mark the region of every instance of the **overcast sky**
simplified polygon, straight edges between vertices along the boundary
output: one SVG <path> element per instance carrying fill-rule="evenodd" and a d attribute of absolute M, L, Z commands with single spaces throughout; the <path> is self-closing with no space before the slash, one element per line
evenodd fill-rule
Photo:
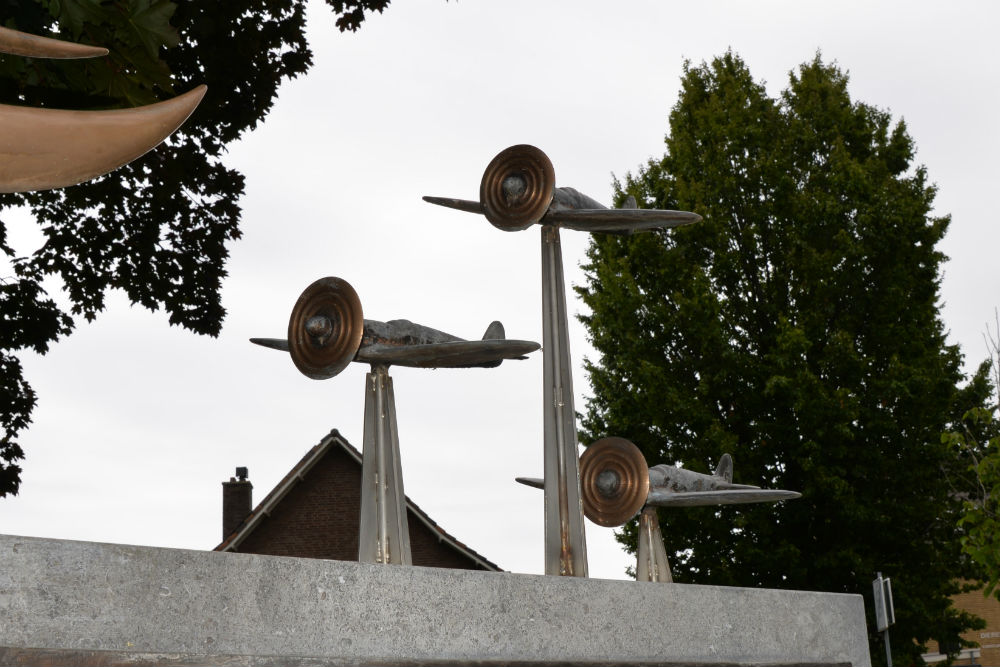
<path fill-rule="evenodd" d="M 229 314 L 221 337 L 211 340 L 168 326 L 165 315 L 131 307 L 117 294 L 97 322 L 81 327 L 44 357 L 24 353 L 25 373 L 40 397 L 33 424 L 21 439 L 26 456 L 20 496 L 0 500 L 0 533 L 211 550 L 221 539 L 221 486 L 237 466 L 248 466 L 257 501 L 333 427 L 361 448 L 365 366 L 356 363 L 330 381 L 311 381 L 297 372 L 287 355 L 249 345 L 249 336 L 284 336 L 291 304 L 311 281 L 330 274 L 352 282 L 370 319 L 406 318 L 465 337 L 480 337 L 491 319 L 503 320 L 509 337 L 541 341 L 539 228 L 504 234 L 479 217 L 422 203 L 422 194 L 476 199 L 482 170 L 496 153 L 512 144 L 532 143 L 550 155 L 559 185 L 572 186 L 608 205 L 612 180 L 661 154 L 685 59 L 699 63 L 733 48 L 774 95 L 786 85 L 789 71 L 819 52 L 851 74 L 850 94 L 905 119 L 931 180 L 939 186 L 936 213 L 954 216 L 942 249 L 949 257 L 942 284 L 942 314 L 952 342 L 959 343 L 973 364 L 985 356 L 982 335 L 999 302 L 998 232 L 993 193 L 1000 176 L 999 83 L 995 36 L 1000 6 L 990 2 L 703 2 L 397 0 L 354 34 L 339 34 L 327 6 L 313 2 L 308 25 L 316 64 L 307 76 L 283 85 L 275 108 L 259 129 L 232 146 L 226 162 L 247 175 L 242 240 L 234 244 L 223 298 Z M 513 476 L 542 474 L 541 354 L 494 369 L 438 370 L 393 369 L 405 490 L 443 528 L 507 570 L 538 573 L 543 571 L 542 493 L 513 483 Z M 621 578 L 631 560 L 614 542 L 611 530 L 588 526 L 591 575 Z M 567 284 L 580 284 L 586 234 L 562 232 Z M 578 411 L 588 391 L 581 361 L 590 352 L 581 325 L 570 323 Z M 11 233 L 18 252 L 32 252 L 39 238 L 29 217 L 19 216 Z M 571 316 L 583 306 L 569 294 Z"/>

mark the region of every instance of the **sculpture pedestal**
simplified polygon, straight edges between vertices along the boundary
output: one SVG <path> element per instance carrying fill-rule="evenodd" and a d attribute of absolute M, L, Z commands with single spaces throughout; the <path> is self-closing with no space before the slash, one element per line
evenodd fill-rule
<path fill-rule="evenodd" d="M 359 534 L 359 562 L 411 565 L 412 561 L 403 487 L 392 378 L 388 374 L 388 367 L 377 364 L 366 377 L 366 395 L 364 421 L 361 506 Z"/>
<path fill-rule="evenodd" d="M 862 597 L 850 595 L 536 576 L 183 550 L 0 536 L 0 665 L 224 665 L 317 667 L 321 665 L 508 665 L 512 664 L 653 665 L 846 665 L 870 667 Z"/>
<path fill-rule="evenodd" d="M 672 583 L 672 577 L 660 527 L 656 508 L 651 506 L 645 506 L 641 512 L 639 522 L 639 538 L 637 552 L 636 579 L 640 582 L 651 582 Z"/>
<path fill-rule="evenodd" d="M 576 423 L 562 259 L 559 227 L 544 224 L 541 228 L 542 254 L 543 367 L 543 417 L 545 574 L 552 575 L 588 577 L 585 527 L 581 502 Z"/>

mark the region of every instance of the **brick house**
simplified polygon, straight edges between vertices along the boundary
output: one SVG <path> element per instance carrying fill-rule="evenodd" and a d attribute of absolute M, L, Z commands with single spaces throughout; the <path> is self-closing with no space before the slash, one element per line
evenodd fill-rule
<path fill-rule="evenodd" d="M 956 594 L 951 599 L 956 608 L 972 613 L 985 621 L 986 627 L 980 630 L 971 630 L 962 635 L 963 639 L 977 643 L 978 647 L 961 649 L 954 661 L 953 665 L 962 666 L 1000 667 L 1000 602 L 994 597 L 984 597 L 982 589 Z M 948 647 L 933 643 L 928 648 L 938 648 L 937 652 L 922 655 L 925 661 L 930 664 L 945 662 Z"/>
<path fill-rule="evenodd" d="M 245 469 L 241 469 L 241 479 L 232 478 L 223 484 L 223 541 L 213 550 L 247 553 L 356 561 L 358 554 L 362 456 L 337 430 L 333 430 L 306 454 L 256 507 L 252 509 L 252 485 L 246 478 Z M 499 571 L 499 567 L 463 544 L 445 531 L 407 497 L 406 508 L 413 564 L 420 566 Z"/>

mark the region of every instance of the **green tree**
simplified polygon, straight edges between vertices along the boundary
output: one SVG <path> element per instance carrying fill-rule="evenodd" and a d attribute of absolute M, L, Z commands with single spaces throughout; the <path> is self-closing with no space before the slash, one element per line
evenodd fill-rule
<path fill-rule="evenodd" d="M 847 75 L 818 58 L 800 67 L 778 99 L 772 98 L 736 54 L 728 53 L 708 64 L 686 65 L 679 99 L 672 110 L 665 154 L 616 185 L 618 202 L 633 194 L 643 207 L 691 210 L 704 215 L 703 222 L 662 235 L 595 236 L 588 251 L 587 284 L 577 289 L 592 312 L 583 319 L 599 358 L 586 363 L 593 391 L 583 421 L 585 438 L 619 435 L 634 440 L 651 463 L 674 462 L 706 473 L 725 451 L 734 455 L 737 482 L 801 491 L 802 499 L 777 504 L 660 512 L 676 581 L 861 593 L 869 599 L 876 570 L 893 578 L 896 601 L 895 651 L 903 664 L 918 663 L 922 645 L 932 638 L 953 641 L 977 620 L 950 607 L 949 595 L 957 591 L 956 576 L 964 572 L 956 525 L 961 508 L 948 483 L 963 468 L 954 446 L 941 442 L 941 433 L 970 407 L 981 405 L 990 391 L 985 367 L 964 387 L 959 349 L 946 343 L 939 311 L 940 266 L 945 257 L 936 249 L 950 219 L 930 216 L 935 192 L 923 167 L 913 165 L 914 144 L 904 125 L 874 107 L 850 100 Z M 635 549 L 635 525 L 627 526 L 619 538 L 630 549 Z M 884 661 L 879 642 L 872 632 L 873 660 Z"/>
<path fill-rule="evenodd" d="M 0 276 L 0 471 L 0 497 L 18 492 L 23 452 L 16 439 L 27 425 L 37 398 L 22 373 L 18 352 L 29 348 L 44 354 L 50 344 L 71 331 L 77 318 L 93 319 L 103 308 L 107 290 L 122 289 L 133 303 L 152 309 L 165 308 L 171 323 L 202 334 L 217 335 L 225 312 L 218 294 L 228 255 L 226 244 L 238 238 L 243 176 L 220 161 L 226 145 L 257 125 L 271 109 L 281 81 L 308 71 L 312 59 L 304 34 L 305 0 L 264 0 L 174 3 L 162 0 L 0 0 L 0 24 L 9 28 L 109 47 L 106 58 L 78 61 L 54 61 L 0 56 L 0 103 L 79 109 L 128 107 L 164 99 L 204 83 L 209 91 L 190 121 L 158 149 L 107 176 L 63 190 L 0 196 L 0 213 L 12 206 L 29 206 L 46 240 L 31 256 L 18 257 L 9 245 L 6 225 L 0 217 L 0 248 L 12 266 L 12 275 Z M 367 11 L 383 11 L 389 0 L 328 0 L 341 30 L 357 30 Z M 44 291 L 42 281 L 53 276 L 60 278 L 71 306 L 65 311 Z"/>
<path fill-rule="evenodd" d="M 963 417 L 962 423 L 942 437 L 943 442 L 956 446 L 968 457 L 970 478 L 961 489 L 966 509 L 959 523 L 965 530 L 962 540 L 963 551 L 974 560 L 981 570 L 984 595 L 1000 598 L 1000 427 L 997 423 L 996 414 L 1000 406 L 995 402 L 991 406 L 971 408 Z M 1000 313 L 998 313 L 994 331 L 988 330 L 985 337 L 990 358 L 990 368 L 995 390 L 1000 388 Z"/>

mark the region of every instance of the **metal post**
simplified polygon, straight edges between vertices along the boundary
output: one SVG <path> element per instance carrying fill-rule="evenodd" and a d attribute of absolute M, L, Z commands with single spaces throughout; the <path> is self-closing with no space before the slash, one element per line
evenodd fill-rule
<path fill-rule="evenodd" d="M 412 564 L 406 515 L 399 450 L 392 379 L 385 365 L 374 365 L 366 377 L 366 392 L 363 445 L 361 510 L 358 558 L 360 562 L 402 564 Z"/>
<path fill-rule="evenodd" d="M 894 624 L 895 620 L 894 606 L 892 598 L 891 581 L 887 578 L 883 579 L 881 572 L 876 572 L 876 578 L 873 582 L 873 597 L 877 631 L 883 632 L 887 663 L 887 667 L 892 667 L 892 661 L 889 634 L 889 627 Z"/>
<path fill-rule="evenodd" d="M 576 426 L 561 248 L 558 226 L 541 225 L 542 249 L 543 333 L 544 385 L 543 389 L 544 415 L 545 571 L 548 575 L 580 576 L 585 578 L 588 574 L 585 536 L 581 501 Z"/>
<path fill-rule="evenodd" d="M 640 515 L 636 573 L 638 581 L 672 583 L 672 577 L 659 523 L 656 507 L 646 505 Z"/>

